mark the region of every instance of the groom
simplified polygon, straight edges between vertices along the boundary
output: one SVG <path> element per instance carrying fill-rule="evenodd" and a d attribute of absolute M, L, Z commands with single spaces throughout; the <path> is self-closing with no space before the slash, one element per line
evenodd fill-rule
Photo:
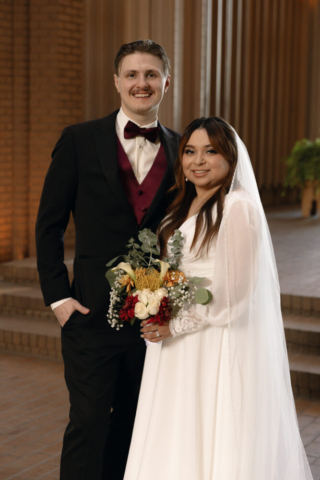
<path fill-rule="evenodd" d="M 70 397 L 70 421 L 65 432 L 61 461 L 61 480 L 122 480 L 131 438 L 145 355 L 145 342 L 140 336 L 139 321 L 132 327 L 127 323 L 118 331 L 110 326 L 107 318 L 110 288 L 105 276 L 107 262 L 125 252 L 129 237 L 136 237 L 140 229 L 147 228 L 155 231 L 165 212 L 167 205 L 166 191 L 173 183 L 173 164 L 178 151 L 179 135 L 161 125 L 157 120 L 160 103 L 170 84 L 170 64 L 163 47 L 149 40 L 139 40 L 121 47 L 115 59 L 115 85 L 121 99 L 121 109 L 106 117 L 65 128 L 52 154 L 52 161 L 45 180 L 36 227 L 37 256 L 41 287 L 46 305 L 51 305 L 61 326 L 62 351 L 65 367 L 65 377 Z M 70 286 L 64 259 L 63 237 L 69 221 L 70 211 L 73 215 L 76 229 L 76 244 L 74 264 L 74 280 Z"/>

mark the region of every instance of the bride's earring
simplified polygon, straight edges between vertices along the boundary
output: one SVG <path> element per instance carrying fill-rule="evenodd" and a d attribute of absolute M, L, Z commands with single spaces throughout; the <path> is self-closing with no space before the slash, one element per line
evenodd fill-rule
<path fill-rule="evenodd" d="M 186 183 L 188 180 L 188 178 L 185 178 Z"/>

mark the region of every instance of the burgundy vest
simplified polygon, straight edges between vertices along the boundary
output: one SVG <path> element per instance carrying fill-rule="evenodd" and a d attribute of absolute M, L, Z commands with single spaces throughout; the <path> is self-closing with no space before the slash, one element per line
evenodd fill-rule
<path fill-rule="evenodd" d="M 117 139 L 117 148 L 118 158 L 119 176 L 130 205 L 136 218 L 138 225 L 140 225 L 153 200 L 154 197 L 161 183 L 167 168 L 167 164 L 166 157 L 163 145 L 161 145 L 153 164 L 147 175 L 141 184 L 138 183 L 129 160 L 118 138 Z"/>

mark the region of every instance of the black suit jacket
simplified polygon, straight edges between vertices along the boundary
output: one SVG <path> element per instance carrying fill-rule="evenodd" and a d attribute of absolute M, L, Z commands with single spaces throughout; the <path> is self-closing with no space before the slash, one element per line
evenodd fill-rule
<path fill-rule="evenodd" d="M 41 287 L 46 305 L 71 296 L 90 309 L 90 314 L 85 316 L 78 313 L 77 323 L 90 327 L 110 328 L 106 318 L 109 302 L 109 285 L 105 277 L 107 262 L 118 255 L 125 253 L 128 239 L 136 236 L 140 229 L 149 228 L 154 231 L 163 217 L 169 201 L 166 192 L 174 182 L 173 173 L 173 165 L 178 152 L 179 134 L 160 125 L 160 137 L 165 150 L 168 166 L 161 184 L 148 211 L 139 228 L 122 186 L 118 172 L 116 131 L 115 124 L 118 111 L 104 118 L 66 127 L 52 153 L 52 161 L 46 177 L 41 198 L 36 227 L 37 261 Z M 69 221 L 71 211 L 73 214 L 76 231 L 76 242 L 74 266 L 74 281 L 70 287 L 67 269 L 64 263 L 64 251 L 63 236 Z"/>

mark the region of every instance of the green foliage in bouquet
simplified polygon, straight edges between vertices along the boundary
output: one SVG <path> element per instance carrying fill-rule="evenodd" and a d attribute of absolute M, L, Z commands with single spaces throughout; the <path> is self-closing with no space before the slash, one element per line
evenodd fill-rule
<path fill-rule="evenodd" d="M 183 236 L 180 230 L 176 230 L 175 229 L 174 234 L 168 242 L 167 248 L 168 254 L 168 256 L 163 260 L 168 263 L 169 263 L 171 268 L 174 269 L 178 269 L 179 263 L 182 256 L 182 246 Z"/>
<path fill-rule="evenodd" d="M 160 255 L 160 251 L 156 248 L 157 242 L 157 236 L 151 230 L 147 229 L 143 229 L 138 233 L 138 238 L 141 243 L 141 245 L 135 242 L 133 238 L 130 239 L 127 248 L 129 248 L 128 254 L 124 256 L 125 262 L 128 262 L 133 268 L 137 268 L 142 266 L 149 267 L 153 266 L 155 260 L 154 255 L 158 257 Z"/>
<path fill-rule="evenodd" d="M 306 182 L 316 183 L 316 190 L 320 191 L 320 138 L 317 138 L 314 142 L 304 139 L 296 142 L 289 156 L 284 160 L 287 167 L 287 171 L 284 183 L 284 187 L 293 187 L 297 186 L 304 189 Z"/>
<path fill-rule="evenodd" d="M 141 244 L 137 243 L 134 238 L 131 238 L 126 246 L 129 250 L 126 255 L 121 255 L 115 258 L 108 262 L 106 266 L 110 267 L 121 257 L 134 268 L 138 268 L 142 266 L 147 267 L 155 266 L 155 258 L 152 256 L 159 256 L 160 253 L 156 246 L 157 244 L 157 237 L 150 229 L 144 229 L 138 232 L 138 238 Z"/>

